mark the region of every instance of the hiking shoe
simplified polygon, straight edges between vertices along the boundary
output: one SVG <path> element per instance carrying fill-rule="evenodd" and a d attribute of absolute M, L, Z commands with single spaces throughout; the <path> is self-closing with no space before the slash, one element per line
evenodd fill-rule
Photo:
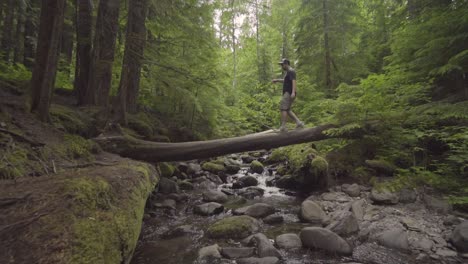
<path fill-rule="evenodd" d="M 298 122 L 300 123 L 296 124 L 296 129 L 300 129 L 305 127 L 305 124 L 302 122 Z"/>
<path fill-rule="evenodd" d="M 283 126 L 280 126 L 279 130 L 278 128 L 279 132 L 283 132 L 281 133 L 286 132 L 288 131 L 286 130 L 288 130 L 286 126 L 282 125 Z"/>

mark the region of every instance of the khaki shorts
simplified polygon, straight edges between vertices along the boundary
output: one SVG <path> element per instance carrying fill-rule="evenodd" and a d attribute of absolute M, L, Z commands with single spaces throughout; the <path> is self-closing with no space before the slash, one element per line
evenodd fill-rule
<path fill-rule="evenodd" d="M 286 111 L 290 110 L 295 98 L 291 98 L 291 95 L 287 92 L 285 93 L 284 93 L 280 102 L 280 110 L 282 111 Z"/>

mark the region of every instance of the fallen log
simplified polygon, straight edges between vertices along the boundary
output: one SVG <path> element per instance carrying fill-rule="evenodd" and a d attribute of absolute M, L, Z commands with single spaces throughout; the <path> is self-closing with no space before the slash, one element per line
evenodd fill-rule
<path fill-rule="evenodd" d="M 103 134 L 94 139 L 104 150 L 121 156 L 139 160 L 152 162 L 171 161 L 178 161 L 212 157 L 241 152 L 273 148 L 290 145 L 326 139 L 333 137 L 323 133 L 326 130 L 337 126 L 329 124 L 310 128 L 297 129 L 287 132 L 278 132 L 271 130 L 253 134 L 238 137 L 201 141 L 174 143 L 164 143 L 148 141 L 137 139 L 128 135 L 116 134 L 107 135 Z"/>

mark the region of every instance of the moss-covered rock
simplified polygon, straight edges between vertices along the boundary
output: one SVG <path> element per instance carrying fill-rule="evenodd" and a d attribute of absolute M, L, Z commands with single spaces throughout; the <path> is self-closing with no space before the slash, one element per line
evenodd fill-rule
<path fill-rule="evenodd" d="M 202 165 L 202 169 L 209 172 L 217 174 L 218 173 L 222 171 L 225 171 L 225 168 L 223 164 L 219 164 L 212 162 L 206 162 Z"/>
<path fill-rule="evenodd" d="M 212 238 L 238 238 L 236 239 L 244 238 L 255 232 L 259 230 L 259 224 L 257 220 L 249 216 L 241 215 L 243 216 L 234 216 L 222 219 L 216 222 L 207 229 L 207 235 Z"/>
<path fill-rule="evenodd" d="M 395 167 L 394 165 L 389 162 L 385 160 L 380 159 L 378 160 L 366 160 L 365 162 L 366 166 L 367 166 L 375 171 L 377 174 L 385 176 L 393 176 L 394 173 L 396 168 Z"/>
<path fill-rule="evenodd" d="M 263 173 L 264 167 L 262 163 L 256 160 L 254 161 L 250 164 L 250 168 L 252 172 L 259 173 L 259 174 Z"/>
<path fill-rule="evenodd" d="M 161 176 L 167 178 L 169 178 L 174 175 L 175 169 L 176 169 L 175 166 L 166 162 L 160 162 L 162 163 L 158 163 L 159 168 L 161 172 Z"/>
<path fill-rule="evenodd" d="M 279 148 L 274 150 L 273 151 L 270 156 L 266 159 L 265 163 L 268 164 L 273 164 L 285 161 L 287 160 L 287 157 L 285 153 L 282 149 L 283 148 Z"/>

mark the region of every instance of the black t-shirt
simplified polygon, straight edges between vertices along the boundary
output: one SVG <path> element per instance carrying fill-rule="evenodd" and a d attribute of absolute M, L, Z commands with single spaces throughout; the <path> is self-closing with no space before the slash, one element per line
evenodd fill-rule
<path fill-rule="evenodd" d="M 290 68 L 287 72 L 284 78 L 283 87 L 283 94 L 287 92 L 290 94 L 292 94 L 292 87 L 293 89 L 292 82 L 294 80 L 296 80 L 296 73 L 294 69 Z"/>

